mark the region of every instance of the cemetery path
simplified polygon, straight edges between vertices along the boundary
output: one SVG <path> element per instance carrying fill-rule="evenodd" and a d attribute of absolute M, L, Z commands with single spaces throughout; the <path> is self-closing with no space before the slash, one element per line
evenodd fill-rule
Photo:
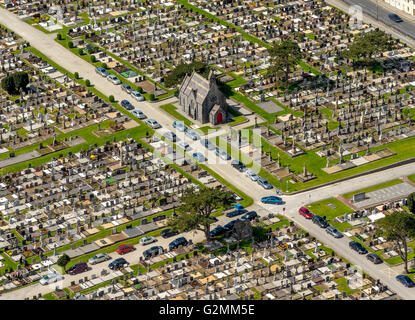
<path fill-rule="evenodd" d="M 321 229 L 298 214 L 298 208 L 302 205 L 373 185 L 415 172 L 415 167 L 413 163 L 395 168 L 334 184 L 292 196 L 284 196 L 286 210 L 284 214 L 299 224 L 322 242 L 326 244 L 336 252 L 361 268 L 370 275 L 379 279 L 391 289 L 406 299 L 415 299 L 415 290 L 402 287 L 392 276 L 385 276 L 384 265 L 373 265 L 363 257 L 348 248 L 348 238 L 334 239 Z M 96 89 L 108 96 L 112 94 L 119 100 L 126 99 L 131 101 L 131 97 L 121 89 L 95 73 L 94 67 L 57 43 L 49 36 L 23 22 L 13 14 L 4 9 L 0 9 L 0 23 L 11 29 L 28 41 L 37 49 L 61 66 L 73 73 L 77 72 L 85 79 L 89 79 Z M 218 163 L 208 165 L 226 180 L 250 196 L 257 202 L 264 196 L 275 194 L 275 190 L 267 191 L 241 173 L 231 167 L 228 161 L 224 164 Z M 171 125 L 173 120 L 155 105 L 147 102 L 137 102 L 133 101 L 133 105 L 138 106 L 145 114 L 161 123 L 163 128 L 160 132 L 173 129 Z M 56 286 L 43 286 L 36 284 L 0 296 L 0 299 L 21 299 L 42 293 L 52 292 Z M 63 284 L 64 288 L 69 286 L 71 281 L 78 281 L 86 276 L 90 277 L 94 274 L 98 275 L 102 268 L 106 268 L 106 264 L 100 264 L 95 266 L 88 272 L 74 276 L 66 275 Z M 256 204 L 253 208 L 259 208 L 257 213 L 263 216 L 271 212 L 276 213 L 282 211 L 280 207 L 273 207 L 268 205 Z M 133 264 L 138 264 L 138 258 L 147 247 L 137 246 L 137 250 L 125 255 L 125 259 Z M 199 232 L 183 234 L 195 243 L 203 239 L 203 235 Z M 158 245 L 165 247 L 174 239 L 159 239 Z M 206 152 L 205 148 L 199 143 L 194 143 L 195 150 Z M 228 218 L 221 216 L 218 223 L 222 224 L 228 222 Z M 118 253 L 113 252 L 111 256 L 118 257 Z"/>

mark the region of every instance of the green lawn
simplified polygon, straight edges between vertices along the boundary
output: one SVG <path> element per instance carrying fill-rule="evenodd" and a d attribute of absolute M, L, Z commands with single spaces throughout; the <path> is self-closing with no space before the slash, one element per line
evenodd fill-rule
<path fill-rule="evenodd" d="M 178 111 L 177 113 L 177 108 L 172 104 L 167 104 L 160 106 L 160 108 L 165 111 L 178 120 L 182 121 L 187 126 L 191 127 L 193 124 L 194 123 L 180 113 Z"/>
<path fill-rule="evenodd" d="M 343 198 L 350 198 L 354 196 L 356 194 L 366 192 L 366 193 L 369 192 L 381 189 L 398 184 L 403 183 L 403 181 L 399 179 L 396 179 L 389 181 L 376 185 L 366 188 L 365 188 L 355 191 L 348 193 L 342 195 Z"/>
<path fill-rule="evenodd" d="M 312 212 L 320 216 L 326 216 L 327 221 L 338 229 L 338 230 L 343 231 L 351 227 L 351 225 L 346 222 L 344 223 L 335 223 L 333 220 L 338 216 L 354 212 L 354 210 L 350 208 L 343 203 L 337 199 L 333 198 L 328 199 L 324 200 L 307 205 L 307 208 Z M 335 210 L 327 205 L 332 203 L 337 208 Z"/>

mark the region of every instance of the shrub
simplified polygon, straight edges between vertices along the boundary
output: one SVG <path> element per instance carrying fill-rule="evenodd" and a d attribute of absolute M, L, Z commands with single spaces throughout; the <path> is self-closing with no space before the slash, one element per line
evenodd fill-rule
<path fill-rule="evenodd" d="M 149 101 L 154 101 L 155 99 L 155 95 L 154 94 L 150 94 L 149 98 L 151 100 Z"/>
<path fill-rule="evenodd" d="M 142 93 L 143 93 L 143 91 L 142 87 L 138 86 L 137 88 L 137 92 Z"/>
<path fill-rule="evenodd" d="M 59 32 L 57 35 L 57 40 L 62 40 L 62 36 Z"/>
<path fill-rule="evenodd" d="M 74 48 L 73 42 L 71 41 L 68 42 L 68 47 L 72 49 L 73 48 Z"/>
<path fill-rule="evenodd" d="M 92 54 L 90 58 L 92 63 L 95 63 L 96 61 L 96 57 L 93 55 Z"/>
<path fill-rule="evenodd" d="M 78 50 L 78 54 L 81 55 L 85 54 L 84 53 L 82 48 L 79 48 Z"/>
<path fill-rule="evenodd" d="M 106 63 L 102 63 L 101 66 L 103 68 L 108 69 L 108 67 Z"/>
<path fill-rule="evenodd" d="M 109 100 L 112 104 L 115 100 L 113 95 L 112 95 L 109 96 Z"/>
<path fill-rule="evenodd" d="M 88 88 L 91 84 L 90 85 L 90 80 L 87 79 L 85 82 L 85 83 Z"/>
<path fill-rule="evenodd" d="M 79 79 L 79 74 L 80 73 L 76 72 L 74 74 L 75 79 Z"/>

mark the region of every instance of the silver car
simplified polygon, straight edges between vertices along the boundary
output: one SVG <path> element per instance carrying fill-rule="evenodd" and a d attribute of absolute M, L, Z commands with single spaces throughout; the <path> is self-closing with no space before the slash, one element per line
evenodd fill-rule
<path fill-rule="evenodd" d="M 142 237 L 139 242 L 143 245 L 147 245 L 155 242 L 158 240 L 155 237 L 151 236 L 144 236 L 146 237 Z"/>
<path fill-rule="evenodd" d="M 52 273 L 47 275 L 46 275 L 39 280 L 41 281 L 39 281 L 41 285 L 47 285 L 53 283 L 55 283 L 64 279 L 64 278 L 62 275 L 54 273 Z"/>
<path fill-rule="evenodd" d="M 92 265 L 94 265 L 111 259 L 111 258 L 108 254 L 104 253 L 101 253 L 97 254 L 88 260 L 88 263 Z"/>
<path fill-rule="evenodd" d="M 336 229 L 336 228 L 332 226 L 328 226 L 325 230 L 326 230 L 326 232 L 336 238 L 339 238 L 343 237 L 343 234 Z"/>

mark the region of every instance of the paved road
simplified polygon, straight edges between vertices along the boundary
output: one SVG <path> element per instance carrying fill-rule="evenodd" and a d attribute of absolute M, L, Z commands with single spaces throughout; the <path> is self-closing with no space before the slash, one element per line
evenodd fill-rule
<path fill-rule="evenodd" d="M 385 3 L 381 0 L 379 0 L 379 19 L 376 19 L 376 1 L 368 0 L 326 0 L 326 2 L 348 13 L 350 5 L 357 5 L 361 7 L 363 11 L 363 23 L 370 23 L 374 26 L 379 28 L 413 47 L 415 46 L 415 18 Z M 397 13 L 405 21 L 400 23 L 393 22 L 388 16 L 391 13 Z"/>
<path fill-rule="evenodd" d="M 330 247 L 337 253 L 359 266 L 366 272 L 372 276 L 379 279 L 390 288 L 406 299 L 415 299 L 415 290 L 404 288 L 392 277 L 384 269 L 390 270 L 384 265 L 373 265 L 364 258 L 348 248 L 348 239 L 334 239 L 323 230 L 300 216 L 297 211 L 301 205 L 324 199 L 383 182 L 402 176 L 415 173 L 415 166 L 410 164 L 327 186 L 300 194 L 284 197 L 287 216 L 302 226 L 314 236 Z M 118 99 L 126 99 L 133 101 L 129 95 L 94 72 L 94 67 L 61 46 L 50 37 L 36 29 L 21 21 L 15 16 L 4 9 L 0 9 L 0 23 L 13 30 L 30 42 L 36 48 L 60 65 L 73 73 L 78 72 L 80 76 L 91 81 L 99 91 L 108 96 L 112 94 Z M 253 205 L 253 209 L 265 207 L 267 210 L 257 210 L 262 217 L 270 212 L 282 213 L 281 207 L 264 206 L 258 203 L 262 196 L 273 194 L 276 191 L 267 191 L 241 173 L 232 168 L 228 162 L 224 163 L 210 164 L 208 165 L 225 179 L 253 198 L 257 204 Z M 151 104 L 147 102 L 133 102 L 134 105 L 150 117 L 157 119 L 164 127 L 158 130 L 162 133 L 172 129 L 172 118 L 158 108 L 156 104 Z M 18 290 L 1 296 L 0 299 L 21 299 L 32 296 L 38 293 L 46 293 L 52 291 L 53 287 L 44 287 L 39 284 Z M 94 274 L 98 274 L 106 263 L 95 266 L 86 273 L 74 276 L 66 275 L 63 284 L 65 288 L 70 282 Z M 137 250 L 124 256 L 131 264 L 136 264 L 143 250 L 138 244 Z M 203 235 L 199 232 L 185 234 L 186 238 L 191 239 L 195 243 L 203 239 Z M 159 244 L 166 248 L 171 239 L 160 239 Z M 197 141 L 193 146 L 197 150 L 206 151 Z M 218 224 L 225 224 L 229 219 L 225 217 L 220 217 Z M 110 255 L 116 258 L 116 252 Z"/>

